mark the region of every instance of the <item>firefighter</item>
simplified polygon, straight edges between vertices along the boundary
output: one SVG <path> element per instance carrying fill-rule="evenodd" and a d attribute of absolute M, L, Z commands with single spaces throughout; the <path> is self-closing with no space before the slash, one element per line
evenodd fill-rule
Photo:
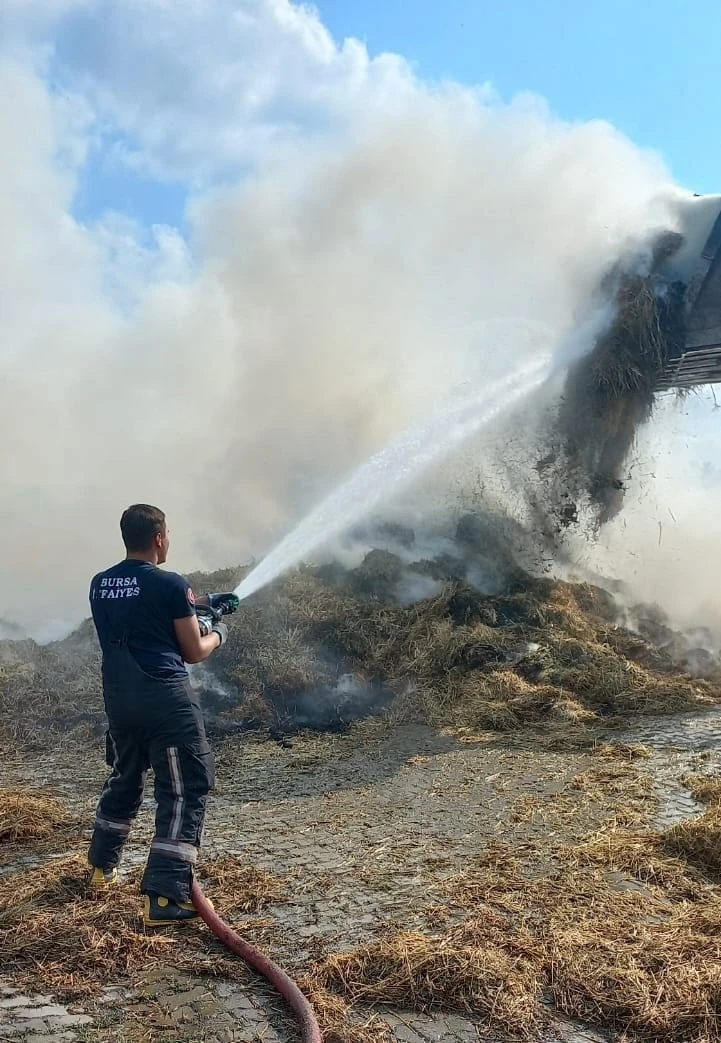
<path fill-rule="evenodd" d="M 207 795 L 214 785 L 214 759 L 205 731 L 200 707 L 191 687 L 185 663 L 202 663 L 227 641 L 226 624 L 197 616 L 196 597 L 184 577 L 159 568 L 167 559 L 170 541 L 164 513 L 151 505 L 135 504 L 123 513 L 120 524 L 126 559 L 94 577 L 90 586 L 90 606 L 101 649 L 104 704 L 108 720 L 106 759 L 111 771 L 99 799 L 88 859 L 91 866 L 90 886 L 101 889 L 117 883 L 120 854 L 141 805 L 147 770 L 152 767 L 157 808 L 154 834 L 141 884 L 146 926 L 158 926 L 198 918 L 190 899 L 193 870 L 201 843 Z M 233 612 L 240 603 L 233 593 L 199 596 L 197 603 L 209 605 L 222 615 Z"/>

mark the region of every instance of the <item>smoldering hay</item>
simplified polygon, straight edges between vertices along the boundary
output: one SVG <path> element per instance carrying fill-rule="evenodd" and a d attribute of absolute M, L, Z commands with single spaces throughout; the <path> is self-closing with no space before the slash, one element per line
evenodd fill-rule
<path fill-rule="evenodd" d="M 282 34 L 275 4 L 254 5 L 263 47 L 276 55 L 290 32 L 305 59 L 284 76 L 282 63 L 273 66 L 277 96 L 292 94 L 308 117 L 279 119 L 259 106 L 225 111 L 202 76 L 187 112 L 189 142 L 211 110 L 213 135 L 197 138 L 202 170 L 170 147 L 162 82 L 143 74 L 144 107 L 135 106 L 133 18 L 145 18 L 143 40 L 178 32 L 178 69 L 195 60 L 188 4 L 119 11 L 101 25 L 96 4 L 58 8 L 52 28 L 24 25 L 20 7 L 0 54 L 0 87 L 16 101 L 0 113 L 0 135 L 12 143 L 0 174 L 0 214 L 5 232 L 0 250 L 2 501 L 0 527 L 6 551 L 0 563 L 0 616 L 45 636 L 68 628 L 85 615 L 88 577 L 120 556 L 118 517 L 130 501 L 158 502 L 169 515 L 174 568 L 210 568 L 261 556 L 356 466 L 467 385 L 503 376 L 540 351 L 584 352 L 608 302 L 598 299 L 598 283 L 619 258 L 636 253 L 660 229 L 680 227 L 691 197 L 674 186 L 658 157 L 642 152 L 606 123 L 565 124 L 534 97 L 504 102 L 487 89 L 430 86 L 416 79 L 401 58 L 372 59 L 359 44 L 334 44 L 315 14 L 286 3 Z M 106 164 L 129 162 L 159 183 L 172 172 L 189 194 L 183 229 L 100 211 L 80 219 L 77 204 L 99 155 Z M 94 71 L 57 44 L 52 82 L 40 58 L 44 31 L 60 34 L 66 14 L 89 19 L 115 59 L 101 95 L 94 92 Z M 452 513 L 478 478 L 460 457 L 443 482 L 428 474 L 425 492 L 439 491 L 432 513 Z M 217 32 L 221 2 L 207 5 L 208 33 Z M 256 142 L 235 155 L 227 142 Z M 677 571 L 692 577 L 682 548 Z M 219 80 L 230 59 L 218 48 Z M 156 123 L 141 116 L 157 101 Z M 687 529 L 695 532 L 704 505 Z"/>

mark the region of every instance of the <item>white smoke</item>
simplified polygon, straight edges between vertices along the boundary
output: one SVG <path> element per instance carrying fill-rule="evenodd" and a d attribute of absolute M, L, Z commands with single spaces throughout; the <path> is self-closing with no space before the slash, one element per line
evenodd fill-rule
<path fill-rule="evenodd" d="M 0 412 L 3 556 L 0 565 L 0 616 L 35 628 L 72 623 L 85 613 L 88 578 L 120 556 L 118 517 L 130 501 L 155 502 L 169 514 L 175 568 L 229 565 L 262 553 L 339 481 L 385 443 L 467 385 L 496 378 L 540 350 L 555 349 L 589 314 L 597 281 L 620 254 L 661 227 L 675 227 L 680 194 L 656 156 L 642 152 L 606 123 L 565 124 L 531 96 L 504 103 L 489 89 L 425 86 L 398 55 L 370 56 L 358 41 L 334 42 L 312 10 L 281 0 L 134 0 L 9 0 L 0 14 L 0 93 L 14 102 L 0 109 L 4 161 L 0 168 Z M 72 208 L 88 163 L 180 182 L 190 194 L 184 229 L 144 225 L 115 212 L 82 224 Z"/>
<path fill-rule="evenodd" d="M 627 584 L 629 601 L 659 602 L 677 624 L 687 627 L 706 627 L 721 640 L 721 524 L 718 508 L 721 486 L 718 427 L 721 421 L 713 390 L 705 389 L 684 400 L 668 394 L 658 404 L 653 422 L 639 431 L 638 442 L 630 467 L 630 482 L 623 513 L 602 532 L 598 545 L 579 558 L 579 564 L 588 563 Z"/>

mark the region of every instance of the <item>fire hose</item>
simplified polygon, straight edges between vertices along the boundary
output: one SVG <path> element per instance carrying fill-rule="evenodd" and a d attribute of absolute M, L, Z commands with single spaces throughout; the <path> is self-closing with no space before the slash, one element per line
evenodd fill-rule
<path fill-rule="evenodd" d="M 236 954 L 271 984 L 287 1003 L 295 1014 L 301 1027 L 302 1043 L 323 1043 L 319 1026 L 309 1001 L 288 974 L 260 951 L 240 937 L 215 911 L 203 893 L 198 881 L 194 879 L 191 890 L 191 902 L 211 931 L 219 941 Z"/>
<path fill-rule="evenodd" d="M 289 975 L 269 958 L 235 932 L 216 912 L 204 894 L 197 880 L 193 879 L 190 897 L 193 905 L 203 920 L 217 939 L 269 982 L 282 997 L 297 1017 L 301 1030 L 302 1043 L 323 1043 L 321 1032 L 310 1002 Z M 220 614 L 205 606 L 198 606 L 200 612 L 215 618 L 220 618 Z"/>

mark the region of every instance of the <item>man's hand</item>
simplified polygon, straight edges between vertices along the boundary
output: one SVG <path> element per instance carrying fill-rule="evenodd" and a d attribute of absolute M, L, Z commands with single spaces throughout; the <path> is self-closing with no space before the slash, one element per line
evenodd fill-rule
<path fill-rule="evenodd" d="M 191 615 L 173 621 L 176 637 L 181 654 L 185 662 L 191 664 L 197 664 L 203 662 L 219 648 L 226 640 L 228 633 L 225 624 L 219 621 L 214 621 L 203 615 Z M 214 634 L 218 635 L 219 641 L 215 641 Z"/>
<path fill-rule="evenodd" d="M 209 606 L 223 615 L 232 614 L 238 609 L 240 602 L 237 596 L 233 592 L 208 594 L 207 598 Z"/>
<path fill-rule="evenodd" d="M 218 621 L 213 623 L 212 628 L 212 632 L 218 635 L 220 639 L 219 648 L 228 640 L 228 627 L 222 622 Z"/>
<path fill-rule="evenodd" d="M 220 647 L 227 641 L 228 635 L 228 628 L 221 620 L 215 620 L 202 612 L 197 615 L 198 626 L 202 637 L 208 636 L 212 633 L 217 633 L 220 639 L 220 644 L 216 647 Z"/>

